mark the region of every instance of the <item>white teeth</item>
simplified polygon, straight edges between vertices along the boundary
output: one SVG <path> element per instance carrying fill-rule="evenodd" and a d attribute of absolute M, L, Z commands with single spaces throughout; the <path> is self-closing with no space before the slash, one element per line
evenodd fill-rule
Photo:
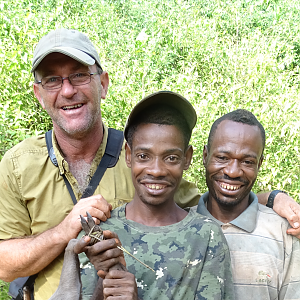
<path fill-rule="evenodd" d="M 63 109 L 64 110 L 78 108 L 84 105 L 80 104 L 78 104 L 76 105 L 64 106 Z"/>
<path fill-rule="evenodd" d="M 222 188 L 229 190 L 236 190 L 240 188 L 240 186 L 234 186 L 221 183 L 222 184 L 220 184 Z"/>

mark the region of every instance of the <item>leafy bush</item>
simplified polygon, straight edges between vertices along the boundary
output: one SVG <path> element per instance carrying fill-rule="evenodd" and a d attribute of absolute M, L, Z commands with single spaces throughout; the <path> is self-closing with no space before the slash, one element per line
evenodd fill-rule
<path fill-rule="evenodd" d="M 195 150 L 193 165 L 186 174 L 187 178 L 196 182 L 202 192 L 206 190 L 202 160 L 202 150 L 212 123 L 215 119 L 225 113 L 238 108 L 244 108 L 253 112 L 265 127 L 267 135 L 265 159 L 254 191 L 277 188 L 288 190 L 292 196 L 299 200 L 300 192 L 299 168 L 300 154 L 299 134 L 300 130 L 299 74 L 300 56 L 299 2 L 290 0 L 235 0 L 229 1 L 185 0 L 135 0 L 131 1 L 119 0 L 98 1 L 86 0 L 21 0 L 0 3 L 0 72 L 0 106 L 1 112 L 0 133 L 0 154 L 28 136 L 40 134 L 51 128 L 51 120 L 39 105 L 32 92 L 31 58 L 37 41 L 50 30 L 61 27 L 74 28 L 87 33 L 98 49 L 103 66 L 109 73 L 111 82 L 108 95 L 102 104 L 103 118 L 108 125 L 121 129 L 131 108 L 144 96 L 152 92 L 163 89 L 171 90 L 181 93 L 191 101 L 197 110 L 198 122 L 192 140 Z"/>
<path fill-rule="evenodd" d="M 0 280 L 0 300 L 7 300 L 11 299 L 11 297 L 7 295 L 9 286 L 9 284 L 4 282 Z"/>
<path fill-rule="evenodd" d="M 134 0 L 130 1 L 120 0 L 21 0 L 0 2 L 0 155 L 20 141 L 30 136 L 40 134 L 51 128 L 51 121 L 35 99 L 32 87 L 31 60 L 35 46 L 39 39 L 51 30 L 59 27 L 74 28 L 87 33 L 98 49 L 104 69 L 108 70 L 111 82 L 107 98 L 102 103 L 103 118 L 109 126 L 122 129 L 132 107 L 145 95 L 162 89 L 175 91 L 182 94 L 193 103 L 198 115 L 198 122 L 193 134 L 194 157 L 192 166 L 185 176 L 190 180 L 196 182 L 201 192 L 206 191 L 202 158 L 202 150 L 207 138 L 210 127 L 214 120 L 225 113 L 238 108 L 244 108 L 253 112 L 265 127 L 267 136 L 264 162 L 254 189 L 258 191 L 277 188 L 287 190 L 299 202 L 300 192 L 300 103 L 299 99 L 300 35 L 300 2 L 291 0 L 214 0 Z M 0 281 L 0 299 L 7 299 L 7 285 Z"/>

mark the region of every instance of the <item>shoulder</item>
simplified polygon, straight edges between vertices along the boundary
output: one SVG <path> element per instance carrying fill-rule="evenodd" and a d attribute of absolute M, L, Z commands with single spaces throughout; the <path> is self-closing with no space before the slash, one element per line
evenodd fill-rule
<path fill-rule="evenodd" d="M 225 238 L 221 228 L 214 220 L 206 216 L 204 216 L 196 212 L 197 211 L 193 208 L 190 209 L 190 214 L 189 214 L 191 218 L 190 226 L 191 230 L 195 230 L 196 228 L 195 234 L 199 236 L 202 240 L 207 240 L 208 244 L 212 246 L 213 247 L 218 245 L 223 246 L 224 242 L 227 248 L 226 238 L 225 240 Z"/>
<path fill-rule="evenodd" d="M 286 233 L 287 229 L 291 227 L 286 219 L 280 216 L 271 209 L 260 204 L 259 203 L 257 222 L 257 227 L 255 230 L 255 232 L 267 237 L 280 241 L 284 244 L 286 248 L 286 252 L 290 252 L 287 250 L 293 246 L 290 245 L 295 244 L 300 244 L 298 239 L 295 237 Z"/>
<path fill-rule="evenodd" d="M 16 169 L 25 167 L 27 165 L 31 165 L 37 161 L 40 163 L 42 158 L 43 162 L 48 156 L 48 152 L 44 136 L 35 136 L 37 137 L 32 137 L 25 140 L 16 145 L 12 148 L 6 152 L 2 159 L 0 164 L 1 166 L 1 172 L 7 168 L 11 168 Z"/>
<path fill-rule="evenodd" d="M 212 229 L 216 230 L 218 232 L 222 232 L 221 228 L 213 219 L 203 215 L 197 212 L 197 206 L 193 206 L 195 207 L 190 208 L 190 215 L 193 221 L 193 223 L 198 225 L 199 226 L 203 227 L 203 225 L 206 230 Z"/>
<path fill-rule="evenodd" d="M 271 227 L 273 222 L 275 223 L 282 224 L 282 226 L 288 227 L 289 225 L 288 221 L 284 218 L 280 216 L 272 209 L 260 204 L 258 204 L 258 220 L 266 223 L 270 223 Z"/>
<path fill-rule="evenodd" d="M 126 204 L 125 204 L 121 206 L 116 208 L 111 211 L 111 217 L 104 222 L 100 224 L 104 225 L 102 226 L 107 226 L 116 225 L 118 223 L 122 222 L 122 219 L 126 219 L 125 216 L 125 210 Z"/>
<path fill-rule="evenodd" d="M 44 135 L 40 135 L 40 136 L 31 137 L 27 139 L 26 139 L 13 147 L 9 150 L 7 151 L 3 158 L 4 159 L 11 159 L 17 157 L 18 157 L 27 153 L 39 153 L 39 152 L 43 153 L 48 150 L 47 149 L 47 148 Z"/>

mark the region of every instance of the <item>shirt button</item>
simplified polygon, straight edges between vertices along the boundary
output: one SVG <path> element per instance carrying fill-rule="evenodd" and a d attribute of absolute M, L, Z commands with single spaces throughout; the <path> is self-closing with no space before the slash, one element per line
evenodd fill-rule
<path fill-rule="evenodd" d="M 231 226 L 229 225 L 231 224 L 227 223 L 222 225 L 222 229 L 225 230 L 229 228 Z"/>

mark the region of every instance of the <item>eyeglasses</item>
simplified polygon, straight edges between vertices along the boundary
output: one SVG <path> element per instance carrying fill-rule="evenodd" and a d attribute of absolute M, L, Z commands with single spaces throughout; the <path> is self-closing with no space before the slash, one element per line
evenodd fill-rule
<path fill-rule="evenodd" d="M 62 87 L 64 79 L 68 79 L 70 83 L 74 86 L 78 86 L 87 84 L 91 82 L 91 76 L 99 74 L 99 72 L 92 73 L 86 72 L 80 72 L 82 73 L 77 73 L 71 74 L 67 77 L 55 76 L 50 76 L 44 77 L 39 81 L 35 83 L 40 84 L 41 84 L 43 88 L 47 90 L 52 90 L 59 89 Z"/>

